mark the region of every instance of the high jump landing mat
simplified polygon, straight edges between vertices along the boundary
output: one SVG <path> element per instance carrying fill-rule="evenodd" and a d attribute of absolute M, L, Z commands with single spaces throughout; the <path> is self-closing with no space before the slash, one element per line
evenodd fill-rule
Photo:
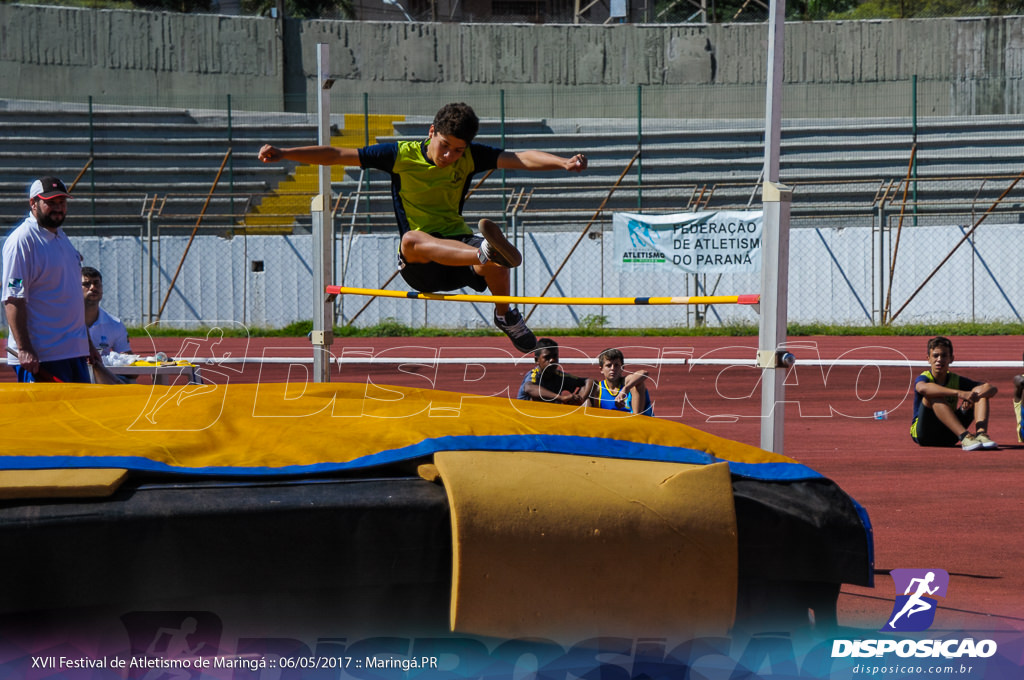
<path fill-rule="evenodd" d="M 328 620 L 358 628 L 498 635 L 543 635 L 554 639 L 606 634 L 686 636 L 752 625 L 762 616 L 806 627 L 810 608 L 821 626 L 833 621 L 840 583 L 869 585 L 872 578 L 872 538 L 866 513 L 834 483 L 794 460 L 671 422 L 610 413 L 590 415 L 552 404 L 514 404 L 504 399 L 382 385 L 229 385 L 193 386 L 2 385 L 5 425 L 24 433 L 0 458 L 5 470 L 126 470 L 123 483 L 93 499 L 42 498 L 9 500 L 0 507 L 0 539 L 20 550 L 1 567 L 6 582 L 20 585 L 2 601 L 5 620 L 41 612 L 216 607 L 254 617 L 301 611 L 307 626 Z M 424 464 L 439 471 L 424 480 Z"/>

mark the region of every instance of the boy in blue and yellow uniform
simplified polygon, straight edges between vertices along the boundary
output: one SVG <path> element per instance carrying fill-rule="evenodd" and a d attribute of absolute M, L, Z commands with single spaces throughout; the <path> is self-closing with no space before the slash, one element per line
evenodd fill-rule
<path fill-rule="evenodd" d="M 914 385 L 915 395 L 911 435 L 915 442 L 923 446 L 951 446 L 959 443 L 964 451 L 970 451 L 980 448 L 993 449 L 999 446 L 987 435 L 987 424 L 989 412 L 989 401 L 997 392 L 997 388 L 987 383 L 980 383 L 948 371 L 953 359 L 952 342 L 943 336 L 931 338 L 927 344 L 929 369 L 916 378 Z M 967 428 L 975 422 L 975 434 L 971 434 Z"/>
<path fill-rule="evenodd" d="M 653 416 L 653 403 L 646 385 L 648 375 L 646 371 L 638 371 L 627 374 L 623 372 L 624 356 L 620 349 L 612 348 L 599 354 L 598 363 L 603 379 L 595 385 L 594 394 L 591 398 L 591 405 L 604 409 L 623 411 L 641 415 Z"/>
<path fill-rule="evenodd" d="M 467 287 L 501 296 L 510 295 L 509 269 L 521 265 L 522 255 L 503 235 L 499 226 L 489 220 L 479 221 L 479 234 L 474 234 L 462 217 L 463 204 L 474 173 L 496 169 L 584 171 L 588 161 L 583 153 L 567 158 L 536 150 L 512 152 L 473 142 L 479 128 L 479 120 L 468 104 L 446 104 L 436 115 L 425 140 L 382 143 L 357 149 L 317 146 L 282 149 L 264 144 L 258 155 L 263 162 L 289 160 L 307 164 L 356 166 L 382 170 L 391 176 L 394 209 L 401 236 L 399 264 L 403 279 L 419 292 L 449 291 Z M 494 322 L 510 338 L 518 351 L 532 351 L 537 342 L 518 310 L 505 303 L 495 303 Z"/>

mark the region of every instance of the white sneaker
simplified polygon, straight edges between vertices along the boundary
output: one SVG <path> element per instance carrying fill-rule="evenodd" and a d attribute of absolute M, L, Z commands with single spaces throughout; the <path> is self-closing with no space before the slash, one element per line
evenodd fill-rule
<path fill-rule="evenodd" d="M 983 449 L 998 449 L 998 444 L 988 437 L 987 433 L 983 432 L 975 434 L 975 439 L 980 442 Z"/>
<path fill-rule="evenodd" d="M 977 437 L 967 432 L 961 441 L 961 446 L 964 451 L 972 451 L 981 448 L 983 444 Z"/>
<path fill-rule="evenodd" d="M 482 265 L 491 262 L 506 268 L 518 267 L 522 262 L 522 255 L 514 245 L 506 239 L 500 227 L 492 221 L 487 219 L 481 219 L 478 224 L 479 231 L 485 242 L 480 246 L 478 256 Z"/>

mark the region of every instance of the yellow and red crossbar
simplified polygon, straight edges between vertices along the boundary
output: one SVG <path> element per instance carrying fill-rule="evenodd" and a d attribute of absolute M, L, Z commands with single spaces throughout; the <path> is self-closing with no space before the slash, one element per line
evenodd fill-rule
<path fill-rule="evenodd" d="M 327 295 L 353 295 L 462 302 L 471 302 L 523 304 L 576 305 L 705 305 L 728 304 L 755 305 L 759 303 L 760 296 L 756 294 L 703 296 L 621 297 L 540 297 L 428 293 L 361 288 L 331 285 L 326 287 Z"/>

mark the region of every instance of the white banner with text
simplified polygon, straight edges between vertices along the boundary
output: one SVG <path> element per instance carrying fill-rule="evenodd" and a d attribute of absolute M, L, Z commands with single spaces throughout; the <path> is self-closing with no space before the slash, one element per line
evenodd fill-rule
<path fill-rule="evenodd" d="M 621 271 L 681 270 L 688 273 L 760 272 L 760 261 L 763 211 L 713 211 L 662 215 L 645 215 L 629 213 L 615 213 L 613 219 L 615 265 Z"/>

